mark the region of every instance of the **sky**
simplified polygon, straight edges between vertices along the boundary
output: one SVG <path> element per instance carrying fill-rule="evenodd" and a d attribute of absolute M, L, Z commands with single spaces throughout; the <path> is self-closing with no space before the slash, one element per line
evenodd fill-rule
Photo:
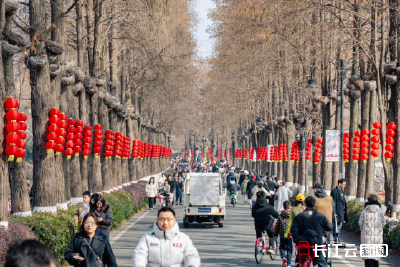
<path fill-rule="evenodd" d="M 206 30 L 208 26 L 212 25 L 212 20 L 207 16 L 211 9 L 215 8 L 215 3 L 211 0 L 196 0 L 195 9 L 198 15 L 198 23 L 195 35 L 196 35 L 197 43 L 198 57 L 204 58 L 212 56 L 213 46 L 213 42 Z"/>

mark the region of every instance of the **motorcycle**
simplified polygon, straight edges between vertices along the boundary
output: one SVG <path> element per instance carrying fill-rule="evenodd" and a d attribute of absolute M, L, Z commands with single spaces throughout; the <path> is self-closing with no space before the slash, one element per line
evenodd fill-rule
<path fill-rule="evenodd" d="M 234 208 L 237 201 L 237 195 L 236 194 L 232 194 L 230 195 L 231 203 L 233 206 Z"/>

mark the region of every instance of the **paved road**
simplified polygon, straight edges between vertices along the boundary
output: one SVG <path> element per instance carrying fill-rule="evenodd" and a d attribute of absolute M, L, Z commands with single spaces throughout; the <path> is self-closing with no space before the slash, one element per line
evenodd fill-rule
<path fill-rule="evenodd" d="M 209 224 L 191 224 L 188 229 L 183 228 L 182 223 L 182 215 L 183 211 L 182 206 L 176 206 L 177 218 L 181 230 L 189 235 L 199 252 L 202 262 L 202 266 L 272 266 L 281 266 L 282 262 L 278 256 L 274 262 L 265 256 L 261 265 L 256 264 L 254 256 L 254 251 L 255 233 L 252 219 L 249 207 L 239 204 L 234 209 L 230 204 L 227 197 L 227 216 L 223 229 Z M 156 218 L 157 210 L 149 211 L 148 210 L 138 214 L 122 227 L 111 234 L 110 241 L 119 266 L 132 266 L 131 255 L 138 241 L 144 232 L 151 230 L 152 225 Z M 332 259 L 333 266 L 354 267 L 364 266 L 364 262 L 358 258 L 344 258 L 345 251 L 341 250 L 342 259 Z M 353 242 L 352 237 L 343 235 L 343 241 Z M 382 262 L 379 266 L 400 266 L 387 263 Z M 239 203 L 242 203 L 243 199 L 239 197 Z"/>

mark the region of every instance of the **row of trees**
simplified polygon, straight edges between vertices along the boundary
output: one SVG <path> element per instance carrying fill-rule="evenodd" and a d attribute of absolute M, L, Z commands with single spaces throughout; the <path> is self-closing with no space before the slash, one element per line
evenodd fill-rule
<path fill-rule="evenodd" d="M 102 150 L 100 157 L 96 158 L 92 155 L 86 159 L 81 155 L 68 160 L 65 155 L 48 154 L 45 146 L 50 108 L 56 107 L 70 117 L 91 125 L 102 124 L 104 131 L 110 129 L 115 132 L 120 132 L 132 139 L 140 139 L 145 142 L 170 146 L 170 137 L 174 130 L 172 123 L 186 107 L 182 100 L 191 87 L 189 81 L 194 71 L 193 61 L 194 43 L 190 31 L 194 18 L 191 7 L 191 1 L 181 0 L 164 1 L 80 0 L 31 0 L 27 2 L 2 1 L 0 12 L 5 37 L 7 28 L 25 41 L 18 49 L 14 49 L 15 61 L 6 61 L 4 47 L 3 54 L 4 77 L 0 77 L 3 87 L 0 105 L 4 104 L 7 95 L 16 95 L 15 88 L 11 92 L 5 82 L 13 83 L 14 68 L 20 73 L 29 75 L 29 79 L 19 76 L 19 96 L 30 103 L 32 122 L 29 126 L 33 136 L 33 189 L 34 211 L 55 211 L 58 206 L 63 207 L 68 199 L 74 202 L 80 200 L 84 189 L 93 192 L 106 191 L 142 177 L 165 170 L 169 163 L 169 159 L 106 159 Z M 0 222 L 6 222 L 8 215 L 7 209 L 8 185 L 10 180 L 13 213 L 30 212 L 24 163 L 11 163 L 8 168 L 4 152 L 0 162 L 1 177 L 0 204 Z M 11 14 L 9 4 L 16 7 Z M 25 86 L 29 81 L 30 87 Z"/>
<path fill-rule="evenodd" d="M 338 68 L 340 59 L 344 59 L 344 129 L 349 130 L 352 137 L 357 130 L 373 129 L 372 125 L 376 120 L 385 125 L 390 122 L 398 124 L 400 116 L 398 86 L 399 47 L 397 36 L 400 0 L 347 1 L 341 0 L 269 1 L 253 0 L 215 0 L 216 6 L 210 16 L 215 22 L 210 31 L 216 40 L 215 53 L 199 74 L 205 76 L 200 98 L 208 100 L 202 106 L 204 117 L 198 121 L 204 126 L 193 132 L 198 136 L 216 140 L 225 147 L 256 148 L 270 144 L 287 143 L 289 148 L 295 140 L 295 134 L 300 134 L 301 142 L 306 142 L 305 137 L 312 138 L 314 147 L 318 138 L 323 138 L 326 129 L 340 129 L 341 119 L 340 88 Z M 346 196 L 361 201 L 374 190 L 374 160 L 371 156 L 367 163 L 351 161 L 345 164 L 347 185 Z M 257 171 L 268 171 L 289 183 L 305 185 L 305 151 L 301 150 L 300 163 L 285 162 L 269 164 Z M 400 148 L 400 141 L 396 137 L 394 157 L 391 162 L 383 161 L 385 176 L 385 199 L 400 205 L 400 197 L 395 192 L 400 189 L 400 158 L 396 155 Z M 328 192 L 334 187 L 340 177 L 340 163 L 329 164 L 323 160 L 320 164 L 312 164 L 313 183 L 322 182 Z M 313 91 L 305 89 L 313 64 L 317 64 L 314 75 L 319 88 Z M 376 85 L 370 88 L 354 86 L 363 81 L 370 81 Z M 383 126 L 380 139 L 385 141 L 387 129 Z M 380 154 L 384 154 L 384 146 L 381 142 Z M 255 122 L 258 117 L 263 118 L 262 122 Z M 396 136 L 400 134 L 398 126 Z"/>

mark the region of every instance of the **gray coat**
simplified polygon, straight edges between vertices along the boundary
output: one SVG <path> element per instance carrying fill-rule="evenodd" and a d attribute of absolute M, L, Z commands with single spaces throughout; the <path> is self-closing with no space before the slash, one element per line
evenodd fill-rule
<path fill-rule="evenodd" d="M 383 244 L 383 228 L 385 225 L 385 220 L 384 215 L 378 202 L 367 202 L 364 209 L 361 213 L 359 220 L 359 224 L 361 231 L 361 244 Z M 370 259 L 378 260 L 381 258 L 375 258 L 371 257 L 369 258 L 363 257 L 363 260 Z"/>

